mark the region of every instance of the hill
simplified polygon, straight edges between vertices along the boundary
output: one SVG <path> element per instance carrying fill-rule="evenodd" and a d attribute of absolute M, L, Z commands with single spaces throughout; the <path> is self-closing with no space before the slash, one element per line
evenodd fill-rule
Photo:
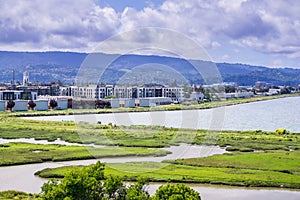
<path fill-rule="evenodd" d="M 12 70 L 15 70 L 15 79 L 22 82 L 22 74 L 26 69 L 30 74 L 30 81 L 33 82 L 37 81 L 42 82 L 57 81 L 59 80 L 65 83 L 71 83 L 73 82 L 82 63 L 88 54 L 84 53 L 66 52 L 8 52 L 2 51 L 0 54 L 0 82 L 11 82 L 13 75 Z M 167 76 L 167 73 L 159 70 L 163 68 L 170 68 L 166 71 L 175 71 L 178 76 L 182 76 L 191 83 L 203 83 L 202 79 L 189 61 L 178 58 L 157 56 L 135 55 L 125 55 L 119 57 L 108 67 L 100 81 L 108 83 L 115 83 L 123 76 L 137 69 L 141 68 L 143 73 L 149 73 L 155 69 L 161 76 Z M 253 66 L 244 64 L 216 63 L 217 68 L 221 75 L 223 80 L 227 82 L 236 82 L 240 85 L 252 85 L 257 81 L 263 81 L 279 85 L 295 85 L 300 84 L 300 69 L 282 68 L 269 68 L 261 66 Z M 110 55 L 97 53 L 97 65 L 101 64 L 101 60 L 107 59 Z M 207 61 L 190 61 L 204 68 L 209 64 L 215 64 Z M 157 80 L 148 76 L 149 82 Z"/>

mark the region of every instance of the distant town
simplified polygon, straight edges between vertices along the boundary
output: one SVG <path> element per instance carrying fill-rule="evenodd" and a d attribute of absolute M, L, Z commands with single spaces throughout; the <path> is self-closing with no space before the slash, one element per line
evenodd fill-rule
<path fill-rule="evenodd" d="M 23 79 L 22 83 L 14 81 L 0 85 L 0 110 L 12 110 L 16 111 L 35 110 L 62 109 L 77 108 L 114 108 L 125 107 L 129 108 L 138 107 L 148 107 L 164 105 L 186 103 L 199 103 L 223 99 L 242 98 L 250 98 L 256 96 L 266 96 L 295 93 L 300 91 L 300 85 L 294 86 L 280 86 L 260 81 L 256 82 L 254 86 L 240 86 L 233 82 L 225 82 L 221 84 L 203 85 L 178 85 L 174 84 L 170 86 L 169 85 L 149 84 L 134 86 L 111 85 L 102 83 L 100 84 L 73 85 L 64 85 L 59 81 L 46 84 L 36 83 L 30 83 L 30 75 L 26 70 L 23 74 Z"/>

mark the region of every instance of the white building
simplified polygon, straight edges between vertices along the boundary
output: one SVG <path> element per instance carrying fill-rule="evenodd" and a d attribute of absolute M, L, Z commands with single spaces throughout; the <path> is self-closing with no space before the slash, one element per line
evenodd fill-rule
<path fill-rule="evenodd" d="M 71 96 L 71 87 L 64 87 L 60 86 L 59 89 L 59 96 Z"/>
<path fill-rule="evenodd" d="M 36 100 L 37 98 L 37 92 L 25 92 L 21 90 L 7 90 L 3 91 L 0 91 L 0 100 Z"/>
<path fill-rule="evenodd" d="M 110 102 L 111 106 L 111 108 L 119 108 L 120 106 L 120 104 L 119 99 L 109 99 L 108 101 Z"/>
<path fill-rule="evenodd" d="M 275 95 L 280 94 L 281 90 L 282 89 L 276 89 L 270 88 L 268 93 L 270 94 L 268 95 Z"/>
<path fill-rule="evenodd" d="M 235 92 L 235 97 L 238 98 L 249 98 L 254 96 L 254 93 L 252 92 L 237 92 L 236 94 Z"/>
<path fill-rule="evenodd" d="M 48 110 L 48 102 L 49 104 L 48 100 L 38 100 L 33 102 L 37 103 L 36 104 L 35 110 L 39 110 L 40 111 L 44 110 Z"/>
<path fill-rule="evenodd" d="M 70 86 L 70 96 L 75 97 L 85 98 L 92 99 L 98 99 L 98 90 L 97 85 L 90 85 L 88 86 Z M 64 89 L 65 91 L 67 90 L 65 89 Z"/>
<path fill-rule="evenodd" d="M 237 92 L 235 93 L 216 93 L 216 95 L 220 98 L 230 99 L 231 98 L 246 98 L 253 97 L 254 95 L 254 93 L 252 92 Z"/>
<path fill-rule="evenodd" d="M 133 99 L 120 99 L 119 102 L 120 107 L 129 108 L 134 108 L 135 106 L 135 100 Z"/>
<path fill-rule="evenodd" d="M 204 98 L 204 94 L 200 92 L 192 92 L 190 96 L 190 99 L 193 100 L 203 100 Z"/>
<path fill-rule="evenodd" d="M 56 109 L 61 110 L 69 109 L 68 108 L 68 99 L 57 99 L 57 105 Z"/>
<path fill-rule="evenodd" d="M 91 85 L 87 86 L 79 86 L 61 87 L 60 91 L 60 95 L 76 97 L 80 98 L 93 99 L 103 99 L 109 96 L 113 96 L 117 98 L 124 99 L 138 98 L 161 97 L 167 97 L 171 98 L 173 102 L 181 102 L 184 97 L 184 92 L 183 88 L 179 87 L 164 87 L 160 86 L 160 87 L 155 86 L 151 87 L 132 87 L 118 86 L 108 85 L 104 86 Z"/>
<path fill-rule="evenodd" d="M 17 100 L 21 99 L 21 95 L 22 91 L 14 90 L 7 90 L 3 91 L 0 91 L 0 100 Z"/>
<path fill-rule="evenodd" d="M 149 97 L 151 98 L 145 98 L 139 99 L 139 106 L 144 107 L 153 107 L 163 105 L 168 105 L 172 103 L 172 99 L 167 97 L 151 97 L 153 98 Z"/>
<path fill-rule="evenodd" d="M 5 109 L 5 103 L 7 102 L 3 101 L 0 101 L 0 111 L 4 111 Z"/>
<path fill-rule="evenodd" d="M 98 90 L 98 98 L 96 99 L 102 99 L 106 97 L 107 96 L 106 93 L 107 95 L 106 88 L 107 87 L 99 87 Z"/>
<path fill-rule="evenodd" d="M 172 101 L 181 102 L 184 98 L 184 92 L 183 88 L 179 87 L 168 87 L 166 88 L 162 88 L 162 97 L 168 97 L 172 99 Z"/>
<path fill-rule="evenodd" d="M 28 109 L 28 101 L 26 100 L 18 100 L 16 101 L 15 102 L 15 106 L 13 108 L 14 111 L 27 111 Z"/>
<path fill-rule="evenodd" d="M 36 102 L 42 102 L 40 103 L 41 105 L 41 109 L 43 109 L 45 104 L 44 102 L 46 101 L 47 103 L 47 108 L 49 104 L 52 99 L 56 101 L 57 102 L 57 106 L 56 109 L 58 109 L 63 110 L 68 109 L 68 103 L 69 99 L 72 99 L 72 97 L 64 96 L 51 96 L 48 95 L 44 96 L 38 96 L 38 101 Z"/>
<path fill-rule="evenodd" d="M 113 96 L 115 96 L 117 98 L 132 98 L 132 93 L 133 89 L 129 87 L 115 87 L 113 92 Z"/>

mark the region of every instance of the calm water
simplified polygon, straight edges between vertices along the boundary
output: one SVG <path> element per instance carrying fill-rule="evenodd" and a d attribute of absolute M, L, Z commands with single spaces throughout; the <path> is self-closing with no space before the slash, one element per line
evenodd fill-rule
<path fill-rule="evenodd" d="M 14 142 L 22 143 L 39 144 L 57 144 L 61 145 L 76 146 L 82 146 L 91 147 L 102 148 L 106 146 L 101 145 L 89 144 L 85 144 L 73 143 L 67 142 L 58 138 L 54 141 L 42 140 L 37 140 L 34 138 L 26 138 L 10 139 L 6 139 L 0 138 L 0 144 L 2 144 Z"/>
<path fill-rule="evenodd" d="M 65 121 L 71 121 L 95 123 L 100 121 L 104 124 L 111 123 L 119 125 L 157 125 L 171 127 L 200 129 L 223 130 L 262 130 L 273 131 L 279 128 L 285 128 L 290 131 L 295 132 L 300 132 L 300 97 L 290 97 L 288 98 L 277 99 L 230 106 L 204 110 L 167 111 L 157 112 L 127 113 L 101 114 L 93 115 L 63 116 L 30 117 L 29 119 Z"/>
<path fill-rule="evenodd" d="M 210 186 L 198 184 L 192 184 L 188 185 L 199 192 L 202 200 L 300 200 L 300 192 L 298 191 L 277 190 L 265 188 L 261 189 L 255 188 L 241 188 L 221 186 L 221 187 L 214 186 Z M 161 184 L 150 184 L 147 189 L 152 196 Z"/>

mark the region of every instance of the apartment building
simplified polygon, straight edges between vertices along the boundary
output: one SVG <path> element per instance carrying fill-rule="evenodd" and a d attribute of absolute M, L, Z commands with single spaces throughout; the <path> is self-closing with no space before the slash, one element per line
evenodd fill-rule
<path fill-rule="evenodd" d="M 37 92 L 26 92 L 19 90 L 3 90 L 5 91 L 0 91 L 0 100 L 36 100 L 37 98 Z"/>
<path fill-rule="evenodd" d="M 159 87 L 155 86 L 149 87 L 132 87 L 118 86 L 108 85 L 104 86 L 95 85 L 91 85 L 87 86 L 78 86 L 60 87 L 60 96 L 69 96 L 81 98 L 96 99 L 102 99 L 107 97 L 111 97 L 123 99 L 141 98 L 162 97 L 166 97 L 170 98 L 174 102 L 181 102 L 184 97 L 184 89 L 180 87 L 165 87 L 161 86 Z"/>
<path fill-rule="evenodd" d="M 88 86 L 70 86 L 70 88 L 65 88 L 64 86 L 63 91 L 59 92 L 62 93 L 64 91 L 68 92 L 64 94 L 67 94 L 63 96 L 69 96 L 81 98 L 96 99 L 98 99 L 98 86 L 96 85 L 90 85 Z"/>

